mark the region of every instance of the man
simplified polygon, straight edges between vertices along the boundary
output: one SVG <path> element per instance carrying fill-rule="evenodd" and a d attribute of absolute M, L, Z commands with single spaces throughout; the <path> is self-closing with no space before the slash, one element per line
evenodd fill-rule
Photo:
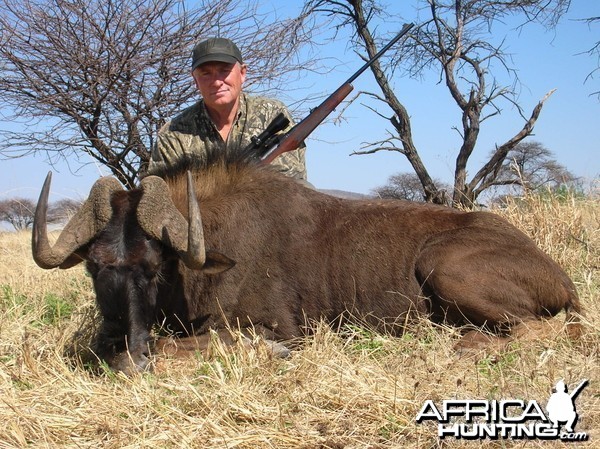
<path fill-rule="evenodd" d="M 148 172 L 151 173 L 163 167 L 173 165 L 184 156 L 205 157 L 208 151 L 230 151 L 243 150 L 251 141 L 251 137 L 260 134 L 279 112 L 283 112 L 292 124 L 291 116 L 284 105 L 278 100 L 249 96 L 241 91 L 246 78 L 247 67 L 243 62 L 241 52 L 233 42 L 224 38 L 212 38 L 197 44 L 192 53 L 192 76 L 203 99 L 186 109 L 171 121 L 161 128 L 157 137 L 157 143 L 152 151 Z M 305 149 L 303 145 L 302 148 L 282 154 L 272 162 L 277 169 L 287 175 L 302 180 L 306 180 Z"/>

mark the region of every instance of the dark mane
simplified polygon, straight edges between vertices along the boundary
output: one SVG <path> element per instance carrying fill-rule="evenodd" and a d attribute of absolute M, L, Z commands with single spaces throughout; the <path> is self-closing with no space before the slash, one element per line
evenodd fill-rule
<path fill-rule="evenodd" d="M 245 153 L 240 149 L 232 149 L 228 151 L 220 148 L 201 154 L 189 155 L 181 158 L 175 164 L 156 168 L 142 176 L 143 177 L 151 175 L 155 175 L 165 179 L 177 177 L 189 171 L 196 172 L 201 172 L 206 171 L 215 166 L 230 167 L 235 167 L 239 168 L 249 166 L 259 167 L 259 160 Z"/>
<path fill-rule="evenodd" d="M 295 180 L 282 174 L 271 166 L 262 164 L 258 159 L 236 152 L 213 151 L 208 153 L 205 157 L 186 157 L 179 160 L 176 164 L 150 172 L 145 176 L 154 175 L 163 178 L 168 185 L 174 202 L 183 213 L 187 210 L 187 171 L 191 172 L 194 180 L 195 192 L 198 199 L 203 205 L 220 204 L 219 209 L 223 210 L 230 203 L 252 202 L 267 195 L 285 195 L 281 190 L 286 190 L 288 195 L 301 186 Z M 290 186 L 285 189 L 283 185 Z"/>

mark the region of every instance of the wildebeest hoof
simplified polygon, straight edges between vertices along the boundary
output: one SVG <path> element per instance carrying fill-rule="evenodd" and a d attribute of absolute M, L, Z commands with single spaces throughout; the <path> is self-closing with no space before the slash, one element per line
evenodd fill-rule
<path fill-rule="evenodd" d="M 276 341 L 260 337 L 243 335 L 244 333 L 239 334 L 226 329 L 221 329 L 200 335 L 179 338 L 167 337 L 159 338 L 155 343 L 154 348 L 157 354 L 180 358 L 185 357 L 195 356 L 200 353 L 206 356 L 210 353 L 210 348 L 217 340 L 227 348 L 231 348 L 240 343 L 243 348 L 254 349 L 261 347 L 275 357 L 282 358 L 286 358 L 290 356 L 291 352 L 285 345 Z"/>
<path fill-rule="evenodd" d="M 287 358 L 291 355 L 291 350 L 284 345 L 276 341 L 265 339 L 265 343 L 268 349 L 269 349 L 273 356 L 280 358 Z"/>

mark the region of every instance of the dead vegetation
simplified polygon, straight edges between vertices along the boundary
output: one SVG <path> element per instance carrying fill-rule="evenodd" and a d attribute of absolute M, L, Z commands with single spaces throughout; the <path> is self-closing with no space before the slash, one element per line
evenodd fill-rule
<path fill-rule="evenodd" d="M 439 440 L 435 424 L 416 424 L 415 418 L 426 399 L 534 399 L 545 405 L 555 383 L 562 378 L 570 387 L 585 378 L 591 381 L 576 401 L 580 417 L 576 430 L 589 434 L 589 448 L 600 441 L 600 279 L 600 202 L 591 200 L 534 197 L 511 203 L 497 211 L 530 235 L 568 271 L 578 288 L 585 311 L 585 332 L 579 341 L 568 340 L 560 333 L 512 342 L 505 351 L 476 358 L 456 356 L 451 349 L 460 336 L 454 328 L 436 327 L 425 320 L 398 339 L 350 326 L 336 333 L 322 323 L 311 323 L 314 333 L 299 345 L 288 359 L 273 359 L 263 347 L 229 349 L 214 340 L 208 355 L 182 361 L 164 357 L 158 359 L 155 373 L 129 378 L 106 371 L 99 373 L 86 362 L 96 321 L 92 285 L 81 266 L 67 271 L 38 269 L 30 257 L 29 233 L 0 233 L 0 432 L 0 449 L 29 447 L 44 448 L 354 448 L 519 447 L 564 447 L 564 443 L 540 440 L 467 442 L 450 438 Z"/>

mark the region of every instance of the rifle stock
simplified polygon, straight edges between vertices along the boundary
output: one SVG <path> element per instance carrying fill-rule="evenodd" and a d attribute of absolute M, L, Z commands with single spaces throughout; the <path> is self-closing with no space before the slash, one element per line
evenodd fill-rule
<path fill-rule="evenodd" d="M 307 136 L 311 134 L 314 130 L 349 94 L 354 89 L 351 83 L 345 83 L 326 99 L 317 107 L 304 119 L 296 125 L 287 133 L 283 137 L 276 148 L 265 156 L 262 160 L 263 163 L 268 164 L 281 154 L 286 152 L 295 150 L 300 146 Z"/>
<path fill-rule="evenodd" d="M 297 149 L 302 143 L 314 130 L 349 94 L 353 89 L 352 82 L 361 74 L 376 60 L 413 27 L 414 23 L 409 23 L 404 25 L 401 31 L 333 93 L 329 96 L 306 117 L 299 123 L 281 137 L 277 134 L 269 136 L 264 139 L 269 144 L 251 144 L 243 151 L 247 154 L 255 154 L 260 158 L 262 163 L 267 164 L 271 163 L 274 159 L 283 153 Z M 272 127 L 272 123 L 268 128 Z"/>

